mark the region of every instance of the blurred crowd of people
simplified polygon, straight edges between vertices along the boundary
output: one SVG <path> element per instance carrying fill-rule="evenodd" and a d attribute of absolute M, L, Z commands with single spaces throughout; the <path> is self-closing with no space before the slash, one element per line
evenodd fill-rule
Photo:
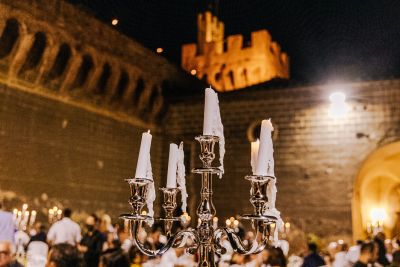
<path fill-rule="evenodd" d="M 332 242 L 325 248 L 321 251 L 318 251 L 316 243 L 310 243 L 308 247 L 309 253 L 303 258 L 301 266 L 307 267 L 320 266 L 345 267 L 384 267 L 391 266 L 396 267 L 400 266 L 400 258 L 399 241 L 397 240 L 386 239 L 386 238 L 383 232 L 379 232 L 373 237 L 369 238 L 366 240 L 358 240 L 355 245 L 349 247 L 349 245 L 341 240 L 336 242 Z"/>
<path fill-rule="evenodd" d="M 11 212 L 2 211 L 0 206 L 0 267 L 19 267 L 23 266 L 36 267 L 159 267 L 198 266 L 198 255 L 187 254 L 184 248 L 171 248 L 161 256 L 147 256 L 141 253 L 133 243 L 126 225 L 111 224 L 111 218 L 105 215 L 100 218 L 93 214 L 87 217 L 82 227 L 71 219 L 72 211 L 64 208 L 62 219 L 52 224 L 47 231 L 46 227 L 37 221 L 27 233 L 16 231 Z M 268 247 L 257 255 L 242 255 L 234 252 L 228 241 L 223 241 L 228 253 L 216 257 L 216 265 L 220 267 L 241 267 L 281 267 L 285 266 L 296 267 L 314 267 L 321 266 L 344 267 L 361 267 L 400 266 L 400 253 L 397 242 L 385 239 L 384 233 L 379 233 L 372 239 L 358 242 L 350 247 L 342 241 L 332 242 L 325 248 L 320 248 L 314 243 L 309 243 L 307 252 L 288 256 L 289 244 L 284 240 Z M 162 234 L 163 230 L 161 225 L 154 224 L 147 233 L 142 229 L 138 238 L 145 248 L 154 250 L 162 248 L 168 239 Z M 242 228 L 238 233 L 246 244 L 250 244 L 254 237 L 250 232 L 246 233 Z"/>

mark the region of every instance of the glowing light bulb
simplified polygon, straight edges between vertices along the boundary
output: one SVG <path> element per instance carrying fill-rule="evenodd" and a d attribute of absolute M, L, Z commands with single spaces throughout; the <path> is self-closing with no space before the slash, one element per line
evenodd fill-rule
<path fill-rule="evenodd" d="M 197 71 L 194 69 L 193 68 L 190 72 L 192 76 L 193 74 L 193 76 L 197 74 Z"/>
<path fill-rule="evenodd" d="M 163 48 L 160 47 L 156 49 L 156 52 L 160 54 L 161 53 L 164 51 Z"/>
<path fill-rule="evenodd" d="M 111 23 L 114 27 L 115 26 L 119 23 L 119 20 L 115 18 L 111 21 Z"/>
<path fill-rule="evenodd" d="M 329 97 L 329 98 L 332 104 L 333 103 L 344 103 L 346 99 L 346 95 L 344 93 L 340 92 L 336 92 L 332 93 Z"/>
<path fill-rule="evenodd" d="M 370 216 L 372 223 L 373 224 L 383 224 L 384 221 L 387 217 L 386 211 L 382 208 L 375 208 L 370 211 Z"/>
<path fill-rule="evenodd" d="M 346 96 L 344 93 L 340 92 L 333 92 L 329 97 L 330 103 L 331 101 L 329 112 L 329 116 L 334 119 L 343 118 L 347 113 L 349 109 L 349 108 L 345 101 L 346 101 Z"/>

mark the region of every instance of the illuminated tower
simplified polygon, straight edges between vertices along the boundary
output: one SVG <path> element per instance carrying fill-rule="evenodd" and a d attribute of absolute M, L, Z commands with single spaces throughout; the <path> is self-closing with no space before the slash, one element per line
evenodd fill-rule
<path fill-rule="evenodd" d="M 210 12 L 211 11 L 206 11 L 206 12 L 198 15 L 197 22 L 198 28 L 197 41 L 198 45 L 199 53 L 204 53 L 205 49 L 206 43 L 210 43 L 214 42 L 214 48 L 215 52 L 219 53 L 223 53 L 224 29 L 224 23 L 218 20 L 219 19 Z"/>
<path fill-rule="evenodd" d="M 289 59 L 286 53 L 282 52 L 278 43 L 272 40 L 271 36 L 267 30 L 261 30 L 251 33 L 251 42 L 249 46 L 243 47 L 243 35 L 232 35 L 224 38 L 224 23 L 220 21 L 211 11 L 206 11 L 198 15 L 197 26 L 198 24 L 198 37 L 197 43 L 186 44 L 182 46 L 182 68 L 213 86 L 217 90 L 221 92 L 234 90 L 243 88 L 265 82 L 276 78 L 285 79 L 289 79 Z"/>

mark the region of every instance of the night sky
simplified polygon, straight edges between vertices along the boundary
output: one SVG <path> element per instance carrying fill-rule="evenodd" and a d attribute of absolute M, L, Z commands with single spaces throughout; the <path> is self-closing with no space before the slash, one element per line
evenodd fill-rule
<path fill-rule="evenodd" d="M 211 6 L 213 11 L 225 24 L 226 35 L 241 33 L 247 42 L 252 31 L 263 29 L 269 30 L 273 39 L 281 45 L 283 51 L 287 52 L 291 61 L 291 81 L 303 83 L 322 83 L 336 81 L 352 81 L 400 78 L 400 0 L 368 0 L 353 1 L 349 0 L 316 0 L 312 1 L 292 0 L 220 0 L 212 5 L 199 0 L 70 0 L 70 2 L 88 11 L 111 26 L 111 21 L 114 17 L 119 19 L 119 23 L 115 28 L 153 50 L 161 46 L 164 50 L 163 56 L 179 65 L 181 44 L 196 42 L 196 14 Z"/>

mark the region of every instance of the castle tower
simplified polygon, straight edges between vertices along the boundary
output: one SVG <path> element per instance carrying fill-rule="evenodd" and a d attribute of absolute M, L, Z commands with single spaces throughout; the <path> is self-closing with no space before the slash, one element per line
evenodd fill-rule
<path fill-rule="evenodd" d="M 273 41 L 271 36 L 267 30 L 262 30 L 251 33 L 251 45 L 243 48 L 243 35 L 234 35 L 226 37 L 226 47 L 225 49 L 224 25 L 211 11 L 207 11 L 198 15 L 198 39 L 196 43 L 182 45 L 182 68 L 198 78 L 204 80 L 220 92 L 236 90 L 268 81 L 276 78 L 285 79 L 289 79 L 289 59 L 286 53 L 282 52 L 279 44 Z"/>
<path fill-rule="evenodd" d="M 198 45 L 199 53 L 204 53 L 206 44 L 214 42 L 215 52 L 219 53 L 223 53 L 224 28 L 224 23 L 218 20 L 219 19 L 210 12 L 211 11 L 207 11 L 198 15 L 197 22 L 198 28 L 197 41 Z"/>

